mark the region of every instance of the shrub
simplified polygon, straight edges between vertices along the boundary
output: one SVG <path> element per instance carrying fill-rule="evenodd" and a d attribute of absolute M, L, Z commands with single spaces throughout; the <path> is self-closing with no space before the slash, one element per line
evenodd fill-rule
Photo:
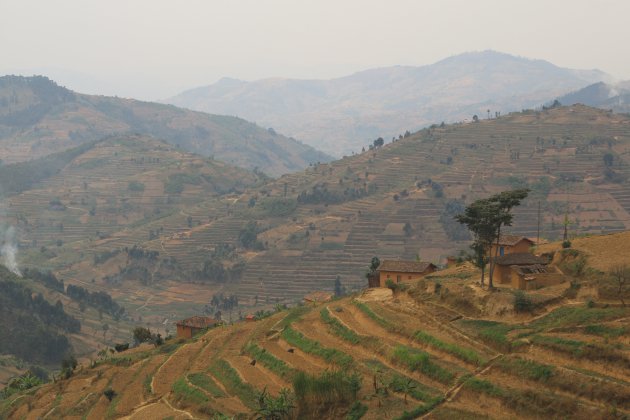
<path fill-rule="evenodd" d="M 571 242 L 568 240 L 566 240 L 562 242 L 562 248 L 567 249 L 571 247 Z"/>
<path fill-rule="evenodd" d="M 107 388 L 103 393 L 106 398 L 111 402 L 112 400 L 117 394 L 112 388 Z"/>
<path fill-rule="evenodd" d="M 526 293 L 521 290 L 514 291 L 514 304 L 513 302 L 515 312 L 519 313 L 526 312 L 531 312 L 533 308 L 533 303 L 530 298 Z"/>
<path fill-rule="evenodd" d="M 368 407 L 367 406 L 360 403 L 359 401 L 355 401 L 351 407 L 349 412 L 347 416 L 346 415 L 346 420 L 358 420 L 362 418 L 367 412 L 368 411 Z"/>
<path fill-rule="evenodd" d="M 327 371 L 318 376 L 312 375 L 302 372 L 298 372 L 293 380 L 293 388 L 298 404 L 300 414 L 311 413 L 322 409 L 331 408 L 341 405 L 346 405 L 356 401 L 357 394 L 361 387 L 361 379 L 359 374 L 355 373 L 347 373 L 340 371 Z"/>
<path fill-rule="evenodd" d="M 258 401 L 259 407 L 256 411 L 258 418 L 268 420 L 280 420 L 293 418 L 292 412 L 295 407 L 294 405 L 294 395 L 287 389 L 283 388 L 280 392 L 279 396 L 275 398 L 268 393 L 267 393 L 266 388 L 258 395 Z"/>
<path fill-rule="evenodd" d="M 396 284 L 393 280 L 389 279 L 387 279 L 386 282 L 386 287 L 390 289 L 394 292 L 396 292 L 398 288 L 398 284 Z"/>

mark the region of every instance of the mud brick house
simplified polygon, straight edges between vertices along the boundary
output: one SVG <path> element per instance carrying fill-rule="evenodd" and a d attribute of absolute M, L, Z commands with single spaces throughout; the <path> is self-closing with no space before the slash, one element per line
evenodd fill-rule
<path fill-rule="evenodd" d="M 378 285 L 374 284 L 376 282 L 371 282 L 370 287 L 387 287 L 386 283 L 389 279 L 395 283 L 406 283 L 416 281 L 430 273 L 434 272 L 437 267 L 433 264 L 429 262 L 406 261 L 398 260 L 383 260 L 379 266 L 377 271 L 378 275 Z"/>
<path fill-rule="evenodd" d="M 529 253 L 512 253 L 496 257 L 496 264 L 494 272 L 494 278 L 501 284 L 508 284 L 514 288 L 524 290 L 531 290 L 564 282 L 566 278 L 562 273 L 558 273 L 549 268 L 548 263 L 548 259 L 544 257 L 539 257 Z"/>
<path fill-rule="evenodd" d="M 177 338 L 184 338 L 188 339 L 193 337 L 197 333 L 219 325 L 221 322 L 209 317 L 199 316 L 195 316 L 176 322 L 177 330 Z"/>
<path fill-rule="evenodd" d="M 498 242 L 492 245 L 490 255 L 493 256 L 497 255 L 500 256 L 517 253 L 528 253 L 530 248 L 535 244 L 535 242 L 527 238 L 520 236 L 504 234 L 499 237 Z M 497 246 L 498 248 L 498 254 L 497 251 Z"/>

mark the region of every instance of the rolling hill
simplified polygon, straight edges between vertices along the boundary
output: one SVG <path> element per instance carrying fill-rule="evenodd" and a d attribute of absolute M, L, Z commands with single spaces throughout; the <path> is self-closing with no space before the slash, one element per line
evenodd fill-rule
<path fill-rule="evenodd" d="M 160 104 L 113 97 L 84 95 L 70 91 L 41 76 L 29 77 L 5 76 L 0 78 L 0 159 L 6 163 L 30 160 L 116 134 L 144 134 L 160 138 L 183 150 L 208 156 L 251 170 L 255 168 L 269 175 L 275 176 L 305 168 L 311 163 L 329 161 L 329 157 L 293 139 L 286 138 L 272 130 L 267 130 L 239 118 L 194 112 Z"/>
<path fill-rule="evenodd" d="M 630 113 L 630 82 L 623 82 L 615 84 L 608 84 L 603 82 L 599 82 L 585 87 L 577 91 L 569 93 L 558 98 L 561 103 L 567 105 L 578 103 L 589 106 L 612 110 L 619 113 Z"/>
<path fill-rule="evenodd" d="M 212 85 L 189 90 L 165 101 L 175 105 L 200 111 L 239 116 L 274 128 L 297 138 L 318 149 L 338 157 L 356 152 L 379 136 L 387 139 L 409 130 L 413 131 L 433 123 L 462 121 L 476 114 L 485 119 L 488 111 L 504 113 L 539 106 L 554 96 L 559 96 L 598 81 L 608 81 L 610 77 L 599 71 L 584 71 L 561 68 L 542 60 L 532 60 L 491 51 L 464 54 L 448 58 L 433 64 L 419 67 L 401 66 L 372 69 L 330 80 L 305 80 L 274 78 L 249 82 L 226 78 Z"/>
<path fill-rule="evenodd" d="M 104 252 L 136 243 L 176 259 L 187 267 L 200 267 L 211 258 L 207 250 L 226 245 L 237 247 L 236 255 L 224 260 L 228 266 L 235 260 L 246 263 L 239 280 L 220 284 L 239 296 L 240 304 L 291 303 L 313 290 L 332 290 L 337 275 L 345 287 L 351 289 L 364 285 L 364 271 L 371 257 L 413 259 L 417 257 L 438 263 L 446 256 L 467 249 L 469 238 L 465 229 L 453 223 L 452 217 L 471 201 L 507 189 L 527 186 L 533 190 L 530 196 L 515 212 L 514 233 L 536 238 L 538 231 L 538 204 L 541 210 L 540 237 L 550 239 L 561 238 L 566 214 L 569 219 L 570 236 L 614 232 L 630 228 L 630 196 L 627 183 L 630 121 L 629 117 L 582 106 L 510 114 L 488 121 L 429 128 L 376 149 L 327 164 L 318 165 L 304 172 L 287 175 L 234 196 L 227 204 L 225 199 L 209 200 L 186 212 L 196 220 L 212 208 L 224 208 L 211 223 L 188 229 L 185 214 L 174 213 L 152 224 L 133 227 L 103 243 L 94 244 L 92 252 Z M 249 220 L 256 220 L 257 239 L 262 246 L 244 247 L 239 238 Z M 161 226 L 169 233 L 147 242 L 147 231 Z M 88 273 L 81 264 L 67 273 Z M 70 246 L 74 254 L 82 248 L 81 242 Z"/>
<path fill-rule="evenodd" d="M 163 328 L 177 318 L 201 313 L 214 293 L 236 294 L 240 309 L 295 302 L 313 290 L 333 290 L 337 278 L 349 291 L 365 285 L 364 273 L 371 257 L 412 259 L 419 258 L 437 263 L 469 246 L 468 232 L 451 220 L 468 202 L 503 190 L 528 186 L 532 191 L 529 198 L 518 208 L 511 232 L 535 238 L 538 233 L 538 207 L 540 202 L 540 237 L 548 239 L 562 238 L 566 215 L 570 237 L 630 229 L 630 194 L 628 190 L 629 117 L 592 108 L 576 106 L 516 113 L 474 123 L 433 126 L 379 148 L 272 180 L 254 180 L 227 194 L 199 195 L 199 188 L 211 186 L 203 180 L 198 185 L 185 183 L 175 162 L 165 172 L 155 159 L 137 167 L 137 153 L 116 156 L 110 149 L 97 152 L 110 156 L 104 169 L 94 168 L 93 177 L 104 182 L 87 181 L 90 196 L 101 197 L 93 216 L 90 201 L 77 205 L 85 194 L 81 168 L 73 164 L 39 188 L 22 192 L 5 203 L 8 223 L 18 220 L 21 247 L 18 259 L 22 266 L 51 268 L 64 280 L 96 291 L 105 289 L 151 328 Z M 126 257 L 134 246 L 148 252 L 157 252 L 164 268 L 151 273 L 145 260 L 133 261 Z M 182 179 L 184 190 L 179 194 L 163 194 L 171 174 Z M 117 167 L 146 171 L 117 182 L 111 176 Z M 128 189 L 135 178 L 146 179 L 144 194 Z M 66 211 L 55 210 L 58 197 Z M 145 204 L 137 200 L 153 191 Z M 123 195 L 113 205 L 112 193 Z M 147 216 L 136 208 L 149 209 Z M 28 224 L 19 218 L 25 213 Z M 184 163 L 181 168 L 195 168 Z"/>
<path fill-rule="evenodd" d="M 246 418 L 275 411 L 279 416 L 292 406 L 290 418 L 413 419 L 523 418 L 530 419 L 567 417 L 577 419 L 623 418 L 630 415 L 630 394 L 629 309 L 581 292 L 598 282 L 589 276 L 578 276 L 554 288 L 528 292 L 519 299 L 530 302 L 525 309 L 517 305 L 517 295 L 505 287 L 491 293 L 478 287 L 479 272 L 465 264 L 437 273 L 393 295 L 389 289 L 374 289 L 330 302 L 269 312 L 256 321 L 218 327 L 189 340 L 173 339 L 158 347 L 144 345 L 116 355 L 104 355 L 90 365 L 80 366 L 72 377 L 0 399 L 0 417 L 34 419 L 44 416 L 51 418 Z M 610 239 L 612 244 L 627 238 Z M 564 256 L 578 252 L 557 252 Z"/>

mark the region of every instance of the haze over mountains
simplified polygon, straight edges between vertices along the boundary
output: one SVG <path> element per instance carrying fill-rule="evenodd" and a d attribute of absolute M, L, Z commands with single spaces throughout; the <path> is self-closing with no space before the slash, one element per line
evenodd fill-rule
<path fill-rule="evenodd" d="M 269 175 L 275 176 L 302 169 L 313 162 L 328 161 L 330 157 L 302 143 L 238 118 L 195 112 L 161 104 L 111 97 L 79 94 L 58 85 L 45 77 L 4 76 L 0 80 L 0 159 L 9 163 L 37 158 L 114 134 L 133 133 L 148 134 L 162 139 L 177 147 L 250 169 L 257 168 Z"/>
<path fill-rule="evenodd" d="M 630 112 L 630 81 L 627 81 L 614 84 L 608 84 L 603 82 L 599 82 L 585 87 L 579 90 L 569 93 L 557 99 L 562 103 L 567 105 L 576 103 L 580 103 L 589 106 L 612 110 L 619 113 L 626 113 Z"/>
<path fill-rule="evenodd" d="M 175 105 L 207 112 L 239 116 L 297 138 L 314 147 L 336 156 L 358 151 L 377 137 L 390 138 L 408 130 L 413 131 L 429 124 L 470 119 L 474 113 L 484 118 L 488 111 L 502 113 L 538 106 L 554 98 L 596 82 L 611 80 L 610 76 L 598 70 L 575 70 L 558 67 L 546 61 L 528 59 L 492 51 L 466 53 L 448 58 L 431 65 L 418 67 L 400 66 L 373 69 L 330 80 L 265 79 L 251 82 L 225 78 L 212 85 L 189 90 L 165 101 Z"/>

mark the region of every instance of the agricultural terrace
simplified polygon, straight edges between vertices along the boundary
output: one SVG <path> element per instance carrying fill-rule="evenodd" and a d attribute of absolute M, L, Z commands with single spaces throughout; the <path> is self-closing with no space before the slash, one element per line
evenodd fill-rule
<path fill-rule="evenodd" d="M 72 378 L 43 386 L 0 403 L 0 415 L 32 419 L 44 415 L 136 419 L 151 417 L 206 418 L 220 414 L 243 419 L 268 407 L 264 401 L 288 396 L 293 415 L 302 418 L 417 418 L 427 413 L 431 418 L 551 418 L 563 415 L 578 419 L 630 415 L 630 343 L 627 338 L 629 309 L 620 307 L 601 307 L 578 304 L 554 306 L 536 318 L 521 321 L 511 316 L 491 320 L 472 317 L 438 296 L 424 283 L 391 297 L 362 294 L 323 304 L 283 310 L 261 320 L 217 328 L 188 341 L 171 340 L 156 348 L 143 346 L 97 361 L 94 367 L 81 366 Z M 103 393 L 110 387 L 116 394 L 110 402 Z M 92 391 L 85 395 L 86 385 Z"/>

